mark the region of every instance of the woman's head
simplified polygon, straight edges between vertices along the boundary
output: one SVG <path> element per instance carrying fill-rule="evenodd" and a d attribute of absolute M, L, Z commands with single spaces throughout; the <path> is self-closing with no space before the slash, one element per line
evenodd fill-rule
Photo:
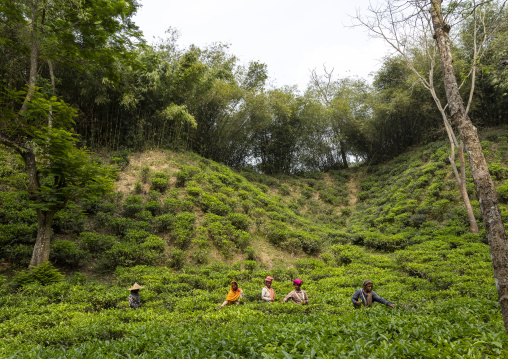
<path fill-rule="evenodd" d="M 232 289 L 235 291 L 238 289 L 238 283 L 236 281 L 232 281 L 231 284 Z"/>
<path fill-rule="evenodd" d="M 267 287 L 270 287 L 272 282 L 275 279 L 270 276 L 268 276 L 266 277 L 264 282 Z"/>
<path fill-rule="evenodd" d="M 368 292 L 372 291 L 373 285 L 372 281 L 368 279 L 365 279 L 363 283 L 363 287 L 366 292 Z"/>
<path fill-rule="evenodd" d="M 295 288 L 295 289 L 299 290 L 303 282 L 301 279 L 297 279 L 293 280 L 293 285 Z"/>

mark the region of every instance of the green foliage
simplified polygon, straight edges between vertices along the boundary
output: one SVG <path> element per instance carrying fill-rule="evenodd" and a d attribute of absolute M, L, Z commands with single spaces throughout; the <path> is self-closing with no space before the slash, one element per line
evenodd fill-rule
<path fill-rule="evenodd" d="M 123 206 L 123 213 L 128 217 L 134 217 L 135 215 L 143 210 L 143 200 L 141 196 L 139 195 L 133 195 L 126 197 L 125 202 Z"/>
<path fill-rule="evenodd" d="M 339 244 L 331 246 L 331 250 L 337 264 L 340 265 L 348 265 L 354 262 L 360 261 L 365 257 L 365 253 L 359 248 L 355 246 L 349 245 L 342 245 Z"/>
<path fill-rule="evenodd" d="M 195 228 L 194 229 L 194 224 L 196 220 L 196 215 L 192 213 L 187 212 L 183 212 L 175 216 L 171 235 L 174 240 L 174 244 L 181 249 L 186 249 L 190 245 L 192 236 L 193 236 Z"/>
<path fill-rule="evenodd" d="M 248 231 L 249 228 L 252 221 L 251 220 L 249 216 L 241 214 L 235 213 L 229 213 L 227 217 L 226 217 L 231 223 L 234 227 L 240 230 L 244 231 Z"/>
<path fill-rule="evenodd" d="M 42 285 L 46 285 L 62 281 L 65 277 L 48 261 L 47 261 L 36 267 L 32 267 L 31 269 L 23 271 L 17 274 L 13 280 L 16 284 L 20 286 L 24 286 L 33 283 L 37 283 Z"/>
<path fill-rule="evenodd" d="M 147 166 L 145 166 L 141 168 L 141 179 L 142 183 L 147 183 L 149 181 L 150 177 L 150 168 Z"/>
<path fill-rule="evenodd" d="M 117 151 L 112 153 L 111 155 L 110 162 L 115 165 L 119 167 L 121 169 L 123 169 L 128 166 L 130 162 L 129 155 L 129 151 L 127 150 L 120 150 L 122 151 Z"/>
<path fill-rule="evenodd" d="M 165 173 L 161 172 L 155 172 L 151 179 L 151 189 L 155 191 L 157 191 L 163 193 L 169 188 L 169 175 Z"/>
<path fill-rule="evenodd" d="M 80 207 L 73 202 L 68 202 L 65 208 L 56 213 L 54 217 L 53 230 L 57 233 L 63 233 L 67 234 L 72 233 L 78 233 L 83 231 L 84 226 L 86 219 L 86 217 Z"/>
<path fill-rule="evenodd" d="M 78 248 L 78 244 L 75 242 L 67 240 L 56 240 L 51 246 L 50 260 L 56 265 L 71 268 L 75 268 L 80 266 L 87 262 L 88 256 L 87 252 Z"/>
<path fill-rule="evenodd" d="M 496 192 L 499 200 L 503 202 L 504 203 L 508 203 L 508 182 L 506 182 L 496 188 Z"/>
<path fill-rule="evenodd" d="M 252 260 L 247 260 L 244 262 L 244 266 L 245 270 L 249 271 L 253 271 L 258 267 L 258 263 L 256 261 Z"/>
<path fill-rule="evenodd" d="M 109 250 L 117 239 L 113 236 L 107 235 L 103 235 L 98 233 L 92 232 L 83 232 L 79 234 L 78 241 L 79 247 L 88 252 L 93 253 L 98 253 Z"/>
<path fill-rule="evenodd" d="M 180 269 L 184 266 L 186 258 L 186 252 L 180 249 L 174 249 L 170 252 L 169 259 L 169 266 L 176 269 Z"/>
<path fill-rule="evenodd" d="M 199 238 L 195 238 L 192 242 L 194 248 L 191 254 L 194 261 L 199 264 L 204 264 L 207 262 L 207 258 L 210 251 L 210 243 L 205 239 Z"/>
<path fill-rule="evenodd" d="M 228 214 L 232 209 L 227 205 L 221 201 L 215 196 L 204 193 L 199 201 L 199 203 L 203 211 L 212 213 L 223 216 Z"/>

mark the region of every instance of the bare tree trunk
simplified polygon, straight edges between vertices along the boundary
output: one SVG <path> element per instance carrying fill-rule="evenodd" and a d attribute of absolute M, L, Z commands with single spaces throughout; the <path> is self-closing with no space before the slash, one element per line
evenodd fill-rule
<path fill-rule="evenodd" d="M 453 61 L 449 36 L 448 34 L 450 27 L 443 19 L 441 5 L 443 0 L 432 0 L 431 14 L 435 37 L 438 43 L 440 56 L 440 63 L 444 78 L 445 89 L 452 121 L 458 127 L 461 140 L 465 144 L 471 168 L 473 179 L 479 200 L 486 232 L 488 237 L 498 296 L 505 327 L 508 333 L 508 240 L 502 219 L 494 187 L 481 146 L 476 129 L 467 115 L 459 90 L 452 64 Z"/>
<path fill-rule="evenodd" d="M 28 268 L 38 266 L 44 262 L 49 260 L 50 250 L 50 243 L 51 227 L 55 211 L 47 211 L 37 210 L 38 224 L 37 237 L 31 260 Z"/>
<path fill-rule="evenodd" d="M 348 168 L 347 156 L 344 148 L 344 144 L 343 141 L 341 141 L 339 142 L 340 146 L 340 150 L 343 163 L 344 168 Z"/>
<path fill-rule="evenodd" d="M 51 60 L 48 60 L 48 65 L 50 76 L 51 82 L 52 96 L 55 96 L 56 92 L 56 88 L 55 79 L 53 68 Z M 52 108 L 50 105 L 48 116 L 48 127 L 52 128 L 53 122 L 52 124 L 53 115 Z"/>
<path fill-rule="evenodd" d="M 451 155 L 449 159 L 458 184 L 461 195 L 463 199 L 467 214 L 470 225 L 470 233 L 479 233 L 479 230 L 470 201 L 467 191 L 466 185 L 465 166 L 464 156 L 463 149 L 463 143 L 461 142 L 459 149 L 460 162 L 461 168 L 461 173 L 460 175 L 455 164 L 455 147 L 453 141 L 451 141 Z"/>
<path fill-rule="evenodd" d="M 30 68 L 28 86 L 28 90 L 26 95 L 25 100 L 19 112 L 20 114 L 24 114 L 28 107 L 28 103 L 35 92 L 36 79 L 37 75 L 38 51 L 37 26 L 38 17 L 37 15 L 38 1 L 34 1 L 31 5 L 31 15 L 32 21 L 30 33 Z"/>

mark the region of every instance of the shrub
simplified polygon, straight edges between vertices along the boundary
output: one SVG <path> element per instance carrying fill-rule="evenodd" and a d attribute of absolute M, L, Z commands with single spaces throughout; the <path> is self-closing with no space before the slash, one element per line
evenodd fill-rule
<path fill-rule="evenodd" d="M 508 203 L 508 181 L 504 183 L 496 188 L 496 192 L 499 199 L 501 201 L 504 203 Z"/>
<path fill-rule="evenodd" d="M 223 216 L 227 214 L 231 211 L 230 207 L 226 205 L 218 199 L 212 195 L 207 194 L 203 192 L 202 198 L 198 201 L 203 211 L 212 213 Z"/>
<path fill-rule="evenodd" d="M 173 226 L 172 236 L 174 239 L 175 243 L 179 248 L 183 249 L 187 248 L 190 244 L 192 236 L 194 232 L 194 223 L 196 219 L 196 215 L 192 213 L 188 212 L 182 212 L 176 216 Z"/>
<path fill-rule="evenodd" d="M 167 213 L 153 218 L 152 222 L 153 224 L 154 231 L 157 232 L 169 231 L 172 227 L 174 223 L 175 219 L 175 216 L 171 213 Z"/>
<path fill-rule="evenodd" d="M 13 265 L 17 267 L 27 267 L 29 263 L 34 249 L 34 245 L 29 245 L 18 243 L 19 244 L 6 245 L 2 245 L 1 252 L 4 258 Z"/>
<path fill-rule="evenodd" d="M 247 260 L 244 262 L 244 266 L 245 270 L 252 271 L 253 271 L 257 268 L 258 264 L 256 261 L 252 260 Z"/>
<path fill-rule="evenodd" d="M 292 233 L 290 237 L 297 238 L 301 245 L 302 250 L 306 253 L 312 255 L 318 253 L 320 249 L 322 242 L 318 236 L 305 230 L 299 230 Z"/>
<path fill-rule="evenodd" d="M 57 240 L 51 245 L 50 260 L 57 265 L 67 267 L 78 267 L 82 264 L 87 261 L 89 255 L 86 251 L 79 249 L 77 243 L 67 240 Z"/>
<path fill-rule="evenodd" d="M 314 192 L 312 188 L 310 187 L 304 187 L 301 191 L 302 196 L 305 198 L 311 198 Z"/>
<path fill-rule="evenodd" d="M 147 210 L 143 210 L 135 215 L 135 219 L 148 222 L 152 221 L 153 217 L 152 213 L 151 212 Z"/>
<path fill-rule="evenodd" d="M 398 233 L 394 235 L 385 235 L 380 233 L 372 232 L 367 234 L 365 240 L 365 246 L 381 251 L 392 251 L 405 248 L 408 244 L 409 241 L 405 233 Z"/>
<path fill-rule="evenodd" d="M 350 245 L 342 245 L 338 244 L 331 247 L 332 254 L 333 254 L 338 265 L 347 265 L 353 262 L 362 258 L 364 254 L 358 247 Z"/>
<path fill-rule="evenodd" d="M 204 192 L 202 188 L 198 187 L 187 187 L 186 190 L 189 195 L 193 197 L 198 197 Z"/>
<path fill-rule="evenodd" d="M 110 249 L 117 239 L 113 236 L 100 234 L 92 232 L 83 232 L 79 234 L 78 241 L 79 247 L 90 253 L 98 253 Z"/>
<path fill-rule="evenodd" d="M 228 240 L 222 240 L 219 245 L 219 250 L 221 254 L 225 259 L 229 259 L 233 257 L 234 251 L 235 246 L 234 243 Z"/>
<path fill-rule="evenodd" d="M 181 202 L 178 198 L 174 198 L 171 197 L 164 199 L 163 210 L 166 214 L 167 213 L 177 214 L 180 210 L 181 206 Z"/>
<path fill-rule="evenodd" d="M 52 227 L 55 233 L 78 233 L 83 230 L 86 219 L 86 217 L 82 210 L 73 202 L 69 202 L 64 209 L 57 212 L 54 217 L 53 225 Z"/>
<path fill-rule="evenodd" d="M 323 268 L 324 267 L 324 263 L 316 259 L 312 258 L 306 258 L 304 259 L 299 259 L 295 261 L 295 267 L 299 270 L 309 270 L 311 271 L 319 268 Z"/>
<path fill-rule="evenodd" d="M 275 245 L 279 245 L 286 241 L 289 237 L 290 233 L 290 229 L 285 223 L 278 221 L 272 221 L 267 228 L 267 237 L 270 242 Z"/>
<path fill-rule="evenodd" d="M 46 285 L 62 281 L 64 277 L 48 260 L 38 266 L 21 272 L 14 277 L 14 281 L 17 285 L 22 286 L 31 283 L 38 283 L 42 285 Z"/>
<path fill-rule="evenodd" d="M 131 229 L 126 232 L 125 236 L 125 240 L 134 242 L 139 244 L 143 242 L 150 234 L 149 232 L 145 230 Z"/>
<path fill-rule="evenodd" d="M 111 155 L 110 162 L 115 165 L 122 169 L 128 166 L 130 162 L 129 157 L 129 151 L 127 150 L 121 150 L 119 151 L 113 152 Z"/>
<path fill-rule="evenodd" d="M 229 213 L 227 217 L 227 220 L 229 220 L 233 226 L 239 229 L 244 231 L 248 231 L 251 221 L 250 217 L 246 215 L 235 213 Z"/>
<path fill-rule="evenodd" d="M 180 269 L 184 266 L 186 259 L 186 252 L 180 249 L 174 249 L 170 252 L 169 257 L 169 263 L 168 263 L 171 268 Z"/>
<path fill-rule="evenodd" d="M 169 175 L 165 173 L 161 172 L 157 172 L 152 176 L 151 181 L 151 189 L 158 192 L 163 193 L 168 189 L 169 185 Z"/>
<path fill-rule="evenodd" d="M 143 201 L 140 195 L 132 195 L 127 197 L 126 196 L 125 202 L 123 206 L 123 211 L 124 215 L 131 218 L 135 216 L 135 215 L 143 210 Z"/>
<path fill-rule="evenodd" d="M 141 170 L 141 179 L 142 183 L 147 183 L 150 177 L 150 168 L 147 166 L 143 166 Z"/>
<path fill-rule="evenodd" d="M 161 263 L 164 258 L 164 252 L 166 245 L 165 241 L 161 238 L 155 235 L 151 235 L 146 237 L 140 247 L 141 252 L 140 261 L 141 264 L 150 265 L 156 265 Z"/>
<path fill-rule="evenodd" d="M 248 260 L 255 260 L 255 251 L 253 247 L 249 246 L 247 246 L 244 251 L 244 252 L 246 255 Z"/>
<path fill-rule="evenodd" d="M 289 196 L 291 192 L 290 193 L 290 188 L 285 183 L 278 188 L 280 195 L 285 196 Z"/>
<path fill-rule="evenodd" d="M 181 187 L 185 186 L 186 181 L 190 180 L 191 178 L 201 171 L 198 167 L 194 167 L 185 165 L 182 165 L 180 171 L 175 173 L 176 181 L 176 185 L 177 187 Z"/>
<path fill-rule="evenodd" d="M 210 246 L 209 242 L 205 239 L 195 238 L 192 242 L 194 249 L 192 252 L 192 257 L 195 262 L 200 264 L 204 264 L 210 251 Z"/>
<path fill-rule="evenodd" d="M 116 242 L 112 247 L 112 248 L 102 253 L 100 260 L 100 266 L 106 269 L 114 269 L 118 266 L 129 267 L 136 265 L 140 254 L 139 245 L 134 242 L 129 242 Z"/>
<path fill-rule="evenodd" d="M 157 216 L 161 214 L 162 212 L 162 207 L 159 201 L 153 200 L 155 201 L 150 201 L 145 204 L 145 209 L 149 211 L 153 216 Z"/>
<path fill-rule="evenodd" d="M 488 167 L 489 171 L 493 177 L 498 180 L 503 180 L 503 179 L 508 177 L 508 169 L 497 163 L 495 163 L 488 165 Z"/>
<path fill-rule="evenodd" d="M 251 237 L 250 233 L 240 230 L 231 229 L 228 237 L 231 241 L 235 243 L 236 247 L 242 250 L 244 250 L 250 243 Z"/>
<path fill-rule="evenodd" d="M 134 193 L 137 194 L 141 194 L 143 191 L 142 183 L 140 182 L 135 182 L 134 187 Z"/>

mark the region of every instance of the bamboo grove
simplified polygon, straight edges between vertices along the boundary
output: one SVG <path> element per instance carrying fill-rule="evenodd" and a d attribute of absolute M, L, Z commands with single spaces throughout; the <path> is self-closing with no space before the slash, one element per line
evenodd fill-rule
<path fill-rule="evenodd" d="M 178 32 L 170 28 L 164 37 L 148 45 L 131 19 L 139 5 L 135 1 L 123 2 L 122 15 L 111 15 L 113 9 L 105 7 L 98 16 L 104 18 L 103 32 L 91 35 L 86 32 L 84 19 L 74 30 L 81 36 L 70 39 L 71 33 L 58 30 L 63 18 L 70 24 L 77 15 L 72 13 L 72 7 L 64 9 L 66 1 L 58 1 L 51 4 L 39 4 L 40 17 L 46 14 L 39 27 L 40 60 L 37 67 L 36 86 L 44 96 L 56 95 L 79 111 L 73 129 L 79 136 L 80 146 L 98 150 L 186 149 L 233 167 L 253 167 L 264 173 L 295 173 L 313 170 L 327 170 L 347 167 L 349 161 L 365 160 L 379 162 L 402 152 L 411 146 L 443 137 L 440 115 L 434 107 L 431 97 L 417 82 L 401 60 L 395 56 L 385 58 L 379 71 L 373 73 L 372 83 L 364 79 L 341 77 L 342 69 L 315 69 L 304 92 L 294 86 L 272 87 L 267 66 L 260 62 L 243 63 L 230 52 L 227 44 L 214 43 L 202 48 L 195 47 L 181 48 L 178 43 Z M 508 35 L 508 29 L 505 25 L 490 41 L 490 46 L 479 67 L 475 96 L 471 116 L 476 126 L 487 127 L 505 123 L 508 104 L 508 68 L 502 63 L 508 56 L 505 45 Z M 4 2 L 0 14 L 0 65 L 1 87 L 11 90 L 22 90 L 29 82 L 29 17 L 17 14 L 26 2 Z M 454 51 L 456 73 L 459 78 L 468 77 L 465 72 L 470 62 L 468 29 L 471 25 L 467 16 L 462 23 Z M 426 66 L 419 60 L 424 49 L 414 48 L 412 62 Z M 103 2 L 91 0 L 84 11 L 97 11 Z M 438 91 L 444 92 L 440 72 L 436 71 L 434 80 Z M 93 49 L 92 39 L 104 39 L 99 48 Z M 105 18 L 110 15 L 117 21 L 107 25 Z M 50 30 L 63 36 L 48 36 Z"/>

